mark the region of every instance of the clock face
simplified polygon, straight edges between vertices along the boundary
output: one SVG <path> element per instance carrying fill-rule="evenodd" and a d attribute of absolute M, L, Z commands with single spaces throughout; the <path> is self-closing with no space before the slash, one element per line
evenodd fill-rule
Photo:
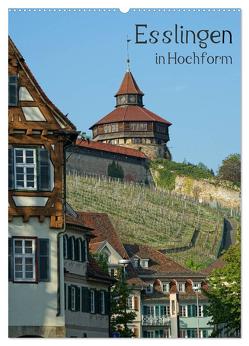
<path fill-rule="evenodd" d="M 129 102 L 130 102 L 134 103 L 136 100 L 136 99 L 135 95 L 129 95 Z"/>

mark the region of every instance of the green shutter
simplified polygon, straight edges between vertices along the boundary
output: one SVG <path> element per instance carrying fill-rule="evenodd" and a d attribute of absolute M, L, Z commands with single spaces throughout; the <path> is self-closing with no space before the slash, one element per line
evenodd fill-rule
<path fill-rule="evenodd" d="M 75 304 L 76 309 L 74 310 L 79 311 L 80 311 L 80 287 L 75 286 L 76 301 Z"/>
<path fill-rule="evenodd" d="M 71 295 L 72 287 L 70 286 L 68 286 L 68 310 L 71 310 L 72 305 L 71 304 Z"/>
<path fill-rule="evenodd" d="M 67 244 L 68 248 L 67 251 L 68 249 L 68 259 L 72 259 L 72 245 L 73 239 L 74 238 L 70 237 L 69 236 Z"/>
<path fill-rule="evenodd" d="M 15 179 L 14 181 L 14 150 L 13 148 L 9 148 L 8 151 L 8 168 L 8 186 L 9 190 L 15 189 L 14 188 L 15 184 L 14 183 Z"/>
<path fill-rule="evenodd" d="M 188 312 L 188 317 L 193 317 L 192 310 L 192 306 L 190 305 L 187 306 Z"/>
<path fill-rule="evenodd" d="M 49 191 L 51 190 L 51 186 L 50 167 L 50 163 L 49 154 L 48 150 L 43 148 L 39 148 L 38 153 L 38 190 L 43 191 Z"/>
<path fill-rule="evenodd" d="M 39 239 L 38 253 L 39 257 L 39 281 L 49 281 L 49 239 Z"/>
<path fill-rule="evenodd" d="M 81 239 L 79 238 L 78 237 L 75 241 L 75 250 L 74 248 L 75 252 L 75 261 L 79 261 L 79 252 Z"/>
<path fill-rule="evenodd" d="M 18 77 L 16 76 L 9 76 L 9 96 L 8 94 L 9 102 L 9 106 L 17 106 L 18 102 Z"/>
<path fill-rule="evenodd" d="M 88 288 L 86 287 L 82 287 L 81 291 L 82 293 L 82 312 L 90 312 L 90 292 Z"/>
<path fill-rule="evenodd" d="M 82 250 L 82 262 L 85 262 L 86 260 L 86 242 L 84 239 L 82 242 L 81 252 Z"/>
<path fill-rule="evenodd" d="M 12 281 L 13 279 L 13 243 L 12 238 L 8 238 L 8 277 L 9 281 Z"/>
<path fill-rule="evenodd" d="M 95 313 L 100 314 L 101 312 L 101 291 L 99 291 L 95 290 Z"/>
<path fill-rule="evenodd" d="M 197 315 L 197 305 L 192 305 L 193 317 L 196 317 Z"/>

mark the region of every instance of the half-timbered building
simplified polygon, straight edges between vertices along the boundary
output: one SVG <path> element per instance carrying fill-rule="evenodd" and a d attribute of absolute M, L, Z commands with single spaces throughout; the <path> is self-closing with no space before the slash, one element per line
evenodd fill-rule
<path fill-rule="evenodd" d="M 9 189 L 9 337 L 35 336 L 44 337 L 65 337 L 64 289 L 62 257 L 62 236 L 65 229 L 65 214 L 64 210 L 65 200 L 65 148 L 73 142 L 77 136 L 76 128 L 69 120 L 48 98 L 36 80 L 22 56 L 9 37 Z"/>

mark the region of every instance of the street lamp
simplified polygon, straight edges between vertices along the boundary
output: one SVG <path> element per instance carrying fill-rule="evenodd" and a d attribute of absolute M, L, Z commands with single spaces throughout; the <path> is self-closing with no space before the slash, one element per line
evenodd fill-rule
<path fill-rule="evenodd" d="M 198 294 L 200 291 L 198 286 L 194 286 L 193 289 L 196 295 L 197 311 L 197 317 L 196 315 L 197 319 L 197 338 L 201 337 L 200 336 L 199 331 L 199 298 Z"/>

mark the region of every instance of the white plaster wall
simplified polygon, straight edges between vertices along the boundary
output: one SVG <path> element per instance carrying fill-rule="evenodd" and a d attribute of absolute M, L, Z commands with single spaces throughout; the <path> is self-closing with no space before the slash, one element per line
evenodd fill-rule
<path fill-rule="evenodd" d="M 9 224 L 9 237 L 16 236 L 32 236 L 50 239 L 50 282 L 41 282 L 37 284 L 30 283 L 26 284 L 16 283 L 9 282 L 9 326 L 63 326 L 65 323 L 64 311 L 62 308 L 62 316 L 57 317 L 57 289 L 58 285 L 57 278 L 57 234 L 59 231 L 49 228 L 49 217 L 42 223 L 39 222 L 38 218 L 32 217 L 27 223 L 23 223 L 22 218 L 16 216 Z"/>

